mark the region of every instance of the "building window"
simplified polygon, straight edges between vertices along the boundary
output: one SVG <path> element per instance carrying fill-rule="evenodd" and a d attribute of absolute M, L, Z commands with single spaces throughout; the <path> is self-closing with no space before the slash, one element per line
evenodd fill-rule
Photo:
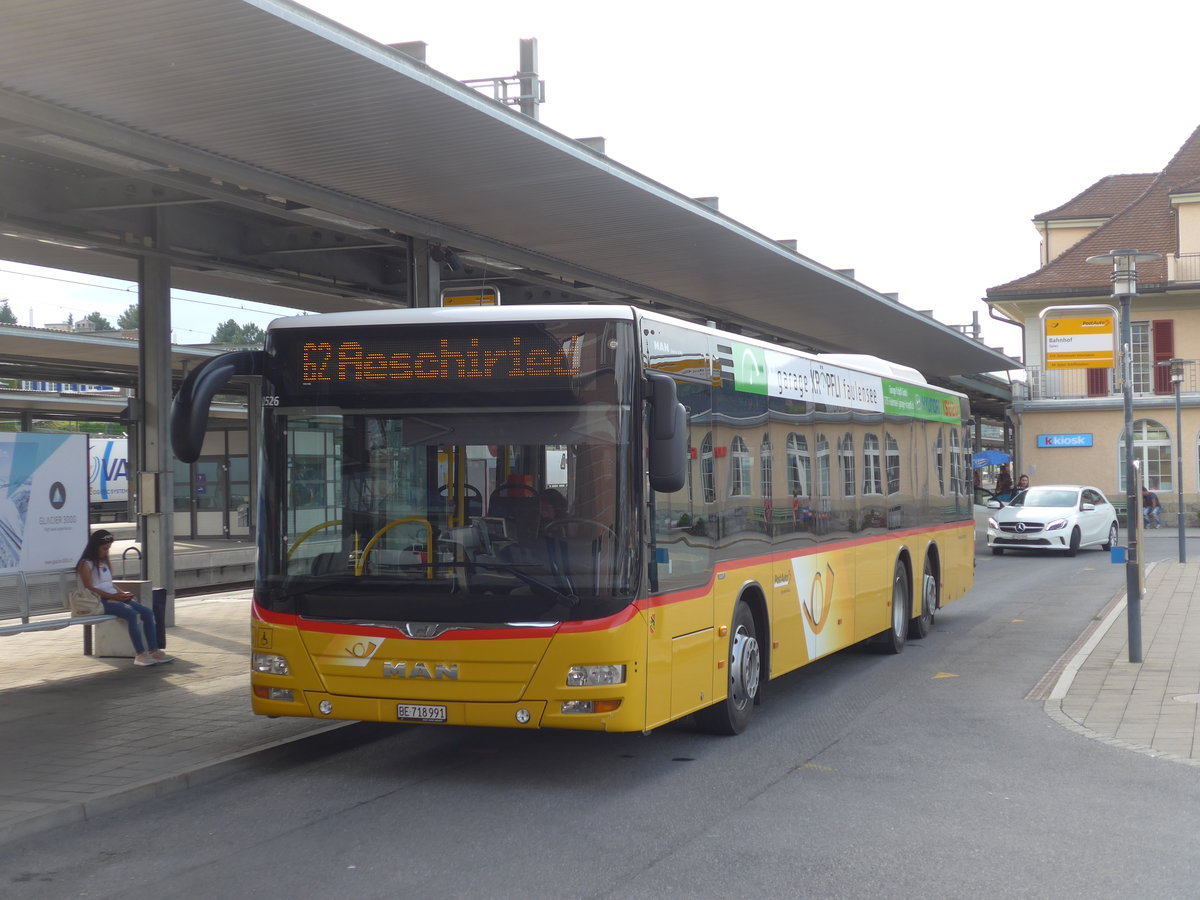
<path fill-rule="evenodd" d="M 1174 348 L 1173 320 L 1154 320 L 1147 322 L 1135 322 L 1131 324 L 1132 336 L 1132 380 L 1134 393 L 1152 393 L 1162 395 L 1174 393 L 1170 375 L 1170 367 L 1162 364 L 1174 357 Z"/>
<path fill-rule="evenodd" d="M 1152 376 L 1153 354 L 1151 348 L 1151 332 L 1150 323 L 1146 322 L 1132 323 L 1132 380 L 1134 393 L 1149 393 L 1152 385 Z"/>
<path fill-rule="evenodd" d="M 769 434 L 764 434 L 760 447 L 760 476 L 761 496 L 766 500 L 770 500 L 773 496 L 773 457 L 771 439 Z"/>
<path fill-rule="evenodd" d="M 965 493 L 965 485 L 962 476 L 962 455 L 960 451 L 960 445 L 959 430 L 951 428 L 950 433 L 950 458 L 951 466 L 950 489 L 952 494 L 956 495 Z"/>
<path fill-rule="evenodd" d="M 939 494 L 943 495 L 945 494 L 943 437 L 942 430 L 939 428 L 934 446 L 934 460 Z"/>
<path fill-rule="evenodd" d="M 705 433 L 701 446 L 700 454 L 701 460 L 701 474 L 703 497 L 705 503 L 715 502 L 716 497 L 714 471 L 712 433 Z"/>
<path fill-rule="evenodd" d="M 787 438 L 786 452 L 787 456 L 788 492 L 790 496 L 809 496 L 811 491 L 811 460 L 806 437 L 795 433 L 790 433 Z"/>
<path fill-rule="evenodd" d="M 829 498 L 831 494 L 831 471 L 830 448 L 827 438 L 824 434 L 818 434 L 815 445 L 817 458 L 817 477 L 818 495 L 822 498 Z"/>
<path fill-rule="evenodd" d="M 900 453 L 897 440 L 891 434 L 885 434 L 885 462 L 887 485 L 887 493 L 891 496 L 900 492 Z"/>
<path fill-rule="evenodd" d="M 1154 420 L 1143 419 L 1133 422 L 1134 457 L 1141 465 L 1143 482 L 1148 489 L 1158 492 L 1174 490 L 1173 475 L 1174 470 L 1172 445 L 1169 433 L 1165 427 Z M 1122 493 L 1127 491 L 1125 448 L 1123 436 L 1118 435 L 1119 489 Z"/>
<path fill-rule="evenodd" d="M 745 442 L 741 436 L 734 436 L 731 442 L 730 451 L 730 496 L 750 496 L 752 488 L 752 458 Z"/>
<path fill-rule="evenodd" d="M 864 469 L 863 494 L 882 494 L 881 471 L 881 449 L 877 435 L 868 433 L 863 438 Z"/>
<path fill-rule="evenodd" d="M 852 434 L 847 431 L 838 441 L 837 447 L 843 492 L 843 496 L 850 497 L 856 496 L 854 444 Z"/>

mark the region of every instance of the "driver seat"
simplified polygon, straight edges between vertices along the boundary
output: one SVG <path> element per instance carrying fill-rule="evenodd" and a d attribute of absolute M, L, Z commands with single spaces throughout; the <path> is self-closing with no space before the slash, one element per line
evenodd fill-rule
<path fill-rule="evenodd" d="M 540 522 L 540 499 L 531 489 L 522 485 L 504 484 L 497 488 L 490 497 L 488 507 L 488 516 L 501 517 L 507 521 L 507 535 L 522 544 L 537 539 Z"/>

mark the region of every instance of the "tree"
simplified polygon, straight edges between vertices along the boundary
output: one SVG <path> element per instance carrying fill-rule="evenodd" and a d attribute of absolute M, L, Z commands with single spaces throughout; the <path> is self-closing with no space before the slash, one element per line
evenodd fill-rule
<path fill-rule="evenodd" d="M 217 344 L 241 346 L 248 345 L 261 345 L 264 338 L 264 331 L 254 323 L 248 323 L 239 326 L 232 318 L 225 322 L 220 324 L 212 335 L 211 342 Z"/>
<path fill-rule="evenodd" d="M 132 303 L 119 317 L 117 321 L 117 327 L 122 330 L 131 331 L 136 331 L 139 327 L 138 306 Z"/>
<path fill-rule="evenodd" d="M 101 332 L 114 330 L 110 321 L 98 312 L 93 312 L 80 321 L 80 326 L 88 325 L 90 330 Z"/>
<path fill-rule="evenodd" d="M 4 300 L 0 306 L 0 324 L 4 324 L 13 325 L 18 324 L 18 320 L 10 307 L 8 300 Z"/>

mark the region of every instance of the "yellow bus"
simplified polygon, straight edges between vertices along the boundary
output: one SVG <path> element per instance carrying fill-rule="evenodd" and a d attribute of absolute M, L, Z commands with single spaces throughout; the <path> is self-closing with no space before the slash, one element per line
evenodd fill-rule
<path fill-rule="evenodd" d="M 257 570 L 252 617 L 252 707 L 259 715 L 529 728 L 647 731 L 690 715 L 703 730 L 734 734 L 744 729 L 767 681 L 862 641 L 890 654 L 930 632 L 935 610 L 967 592 L 974 576 L 967 398 L 934 388 L 916 372 L 867 357 L 814 355 L 625 306 L 530 306 L 341 313 L 280 319 L 270 324 L 262 351 L 239 351 L 212 360 L 186 379 L 172 409 L 172 446 L 184 462 L 200 455 L 210 400 L 234 374 L 260 376 L 263 396 Z"/>

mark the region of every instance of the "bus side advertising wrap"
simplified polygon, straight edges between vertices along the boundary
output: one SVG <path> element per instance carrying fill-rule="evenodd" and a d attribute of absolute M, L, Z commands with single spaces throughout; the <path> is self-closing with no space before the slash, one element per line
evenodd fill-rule
<path fill-rule="evenodd" d="M 745 392 L 839 406 L 858 411 L 892 414 L 956 424 L 962 415 L 960 401 L 953 394 L 815 360 L 806 359 L 747 345 L 733 345 L 733 361 L 737 390 Z"/>

